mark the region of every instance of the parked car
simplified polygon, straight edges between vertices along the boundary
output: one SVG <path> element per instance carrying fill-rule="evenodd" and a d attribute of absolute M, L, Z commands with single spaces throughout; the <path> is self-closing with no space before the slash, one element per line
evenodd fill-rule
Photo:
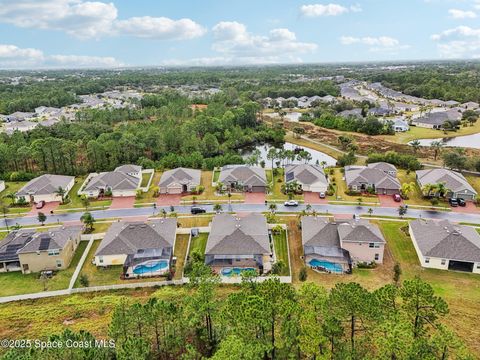
<path fill-rule="evenodd" d="M 397 202 L 401 202 L 402 198 L 401 198 L 400 194 L 393 194 L 393 196 L 392 196 L 394 201 Z"/>
<path fill-rule="evenodd" d="M 450 206 L 453 207 L 458 207 L 459 205 L 459 203 L 457 199 L 455 198 L 450 198 L 449 201 Z"/>
<path fill-rule="evenodd" d="M 288 200 L 290 201 L 287 201 L 283 204 L 286 206 L 298 206 L 298 201 L 292 200 Z"/>
<path fill-rule="evenodd" d="M 191 210 L 191 214 L 192 214 L 196 215 L 194 214 L 206 213 L 206 209 L 201 207 L 192 207 Z"/>
<path fill-rule="evenodd" d="M 326 198 L 326 193 L 324 192 L 320 192 L 319 194 L 319 198 L 323 199 Z"/>
<path fill-rule="evenodd" d="M 42 200 L 38 202 L 37 202 L 35 207 L 37 208 L 35 209 L 41 209 L 45 206 L 45 202 L 46 201 Z"/>
<path fill-rule="evenodd" d="M 462 207 L 465 207 L 466 205 L 466 201 L 462 198 L 457 198 L 458 205 Z"/>

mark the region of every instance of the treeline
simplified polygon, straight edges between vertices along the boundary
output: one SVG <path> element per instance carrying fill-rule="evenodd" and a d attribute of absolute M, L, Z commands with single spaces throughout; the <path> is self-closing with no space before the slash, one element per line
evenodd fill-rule
<path fill-rule="evenodd" d="M 157 107 L 148 107 L 138 110 L 121 109 L 115 110 L 89 110 L 78 113 L 74 123 L 61 122 L 51 127 L 39 127 L 26 133 L 15 132 L 11 137 L 3 133 L 0 138 L 0 172 L 5 179 L 14 178 L 18 180 L 31 174 L 42 172 L 77 175 L 92 171 L 109 171 L 122 164 L 133 163 L 146 167 L 169 168 L 180 166 L 210 169 L 230 163 L 242 163 L 243 161 L 237 150 L 243 146 L 259 142 L 283 143 L 284 130 L 280 128 L 270 128 L 257 122 L 258 103 L 248 102 L 234 108 L 228 108 L 222 103 L 212 103 L 203 111 L 191 111 L 186 99 L 176 95 Z"/>
<path fill-rule="evenodd" d="M 274 278 L 258 284 L 245 277 L 239 289 L 223 296 L 219 291 L 218 279 L 212 276 L 209 269 L 198 263 L 192 272 L 189 290 L 184 297 L 166 300 L 153 297 L 145 303 L 136 303 L 130 298 L 123 298 L 114 309 L 107 337 L 115 341 L 115 347 L 60 349 L 12 349 L 3 356 L 4 360 L 23 359 L 197 359 L 206 358 L 220 360 L 240 359 L 245 360 L 268 359 L 406 359 L 424 360 L 437 359 L 473 359 L 457 336 L 443 324 L 443 318 L 449 313 L 447 302 L 435 295 L 432 287 L 418 278 L 384 286 L 374 291 L 369 291 L 356 283 L 339 283 L 330 291 L 313 283 L 306 283 L 297 290 L 290 284 L 285 284 Z M 85 332 L 75 333 L 68 330 L 60 335 L 52 336 L 51 340 L 65 341 L 69 339 L 94 341 L 94 337 Z"/>
<path fill-rule="evenodd" d="M 385 153 L 370 153 L 366 161 L 367 164 L 372 163 L 381 162 L 385 162 L 394 165 L 398 168 L 407 170 L 414 171 L 421 169 L 422 165 L 419 160 L 415 156 L 407 154 L 401 154 L 394 151 L 388 151 Z"/>
<path fill-rule="evenodd" d="M 452 63 L 436 65 L 436 64 L 417 66 L 415 68 L 403 69 L 399 71 L 377 71 L 366 75 L 360 74 L 362 79 L 374 82 L 381 82 L 386 86 L 396 90 L 404 92 L 406 94 L 428 99 L 455 100 L 462 103 L 470 101 L 480 102 L 480 95 L 478 91 L 480 84 L 480 64 L 476 63 Z"/>
<path fill-rule="evenodd" d="M 344 131 L 363 133 L 368 135 L 395 134 L 391 122 L 382 123 L 375 117 L 370 115 L 365 118 L 363 118 L 352 116 L 345 117 L 327 113 L 323 113 L 320 117 L 312 120 L 315 125 L 329 129 L 334 129 Z"/>

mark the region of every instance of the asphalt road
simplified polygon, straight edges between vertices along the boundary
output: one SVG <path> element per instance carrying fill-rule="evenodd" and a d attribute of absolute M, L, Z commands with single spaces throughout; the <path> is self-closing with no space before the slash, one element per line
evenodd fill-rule
<path fill-rule="evenodd" d="M 447 219 L 453 222 L 480 223 L 480 213 L 476 214 L 413 209 L 408 209 L 407 213 L 405 217 L 415 218 L 436 219 Z M 97 220 L 109 218 L 119 218 L 135 216 L 150 216 L 158 214 L 164 209 L 168 212 L 170 211 L 170 206 L 156 208 L 150 207 L 139 208 L 96 210 L 91 212 L 94 218 Z M 369 207 L 367 206 L 323 204 L 325 205 L 311 205 L 318 213 L 341 214 L 367 214 Z M 223 205 L 223 211 L 244 212 L 262 212 L 269 211 L 268 206 L 263 204 L 242 204 Z M 71 212 L 58 214 L 48 215 L 45 224 L 53 224 L 59 222 L 78 221 L 84 212 Z M 18 224 L 23 226 L 30 225 L 38 225 L 38 220 L 36 216 L 23 216 L 25 217 L 11 218 L 6 219 L 9 227 Z M 387 216 L 398 217 L 398 208 L 388 207 L 371 207 L 374 211 L 372 216 Z M 277 212 L 299 212 L 305 209 L 305 205 L 300 205 L 296 207 L 286 207 L 282 204 L 277 204 Z M 176 206 L 175 211 L 179 214 L 190 214 L 190 210 L 191 206 Z M 213 205 L 201 205 L 208 212 L 213 212 Z"/>

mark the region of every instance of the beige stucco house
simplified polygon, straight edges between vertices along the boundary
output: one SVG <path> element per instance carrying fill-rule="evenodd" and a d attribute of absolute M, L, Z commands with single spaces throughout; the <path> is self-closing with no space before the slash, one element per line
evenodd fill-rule
<path fill-rule="evenodd" d="M 23 198 L 28 202 L 40 202 L 38 201 L 52 202 L 61 201 L 62 197 L 56 193 L 61 187 L 64 191 L 66 196 L 74 185 L 75 181 L 74 176 L 55 175 L 49 174 L 45 174 L 31 180 L 16 193 L 16 199 L 17 201 Z"/>

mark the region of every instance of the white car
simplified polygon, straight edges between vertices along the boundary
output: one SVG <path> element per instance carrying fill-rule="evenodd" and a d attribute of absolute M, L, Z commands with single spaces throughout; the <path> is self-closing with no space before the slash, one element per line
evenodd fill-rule
<path fill-rule="evenodd" d="M 292 200 L 288 200 L 290 201 L 287 201 L 283 204 L 286 206 L 298 206 L 298 201 Z"/>
<path fill-rule="evenodd" d="M 326 198 L 326 193 L 324 192 L 320 192 L 319 194 L 319 198 L 324 199 Z"/>

